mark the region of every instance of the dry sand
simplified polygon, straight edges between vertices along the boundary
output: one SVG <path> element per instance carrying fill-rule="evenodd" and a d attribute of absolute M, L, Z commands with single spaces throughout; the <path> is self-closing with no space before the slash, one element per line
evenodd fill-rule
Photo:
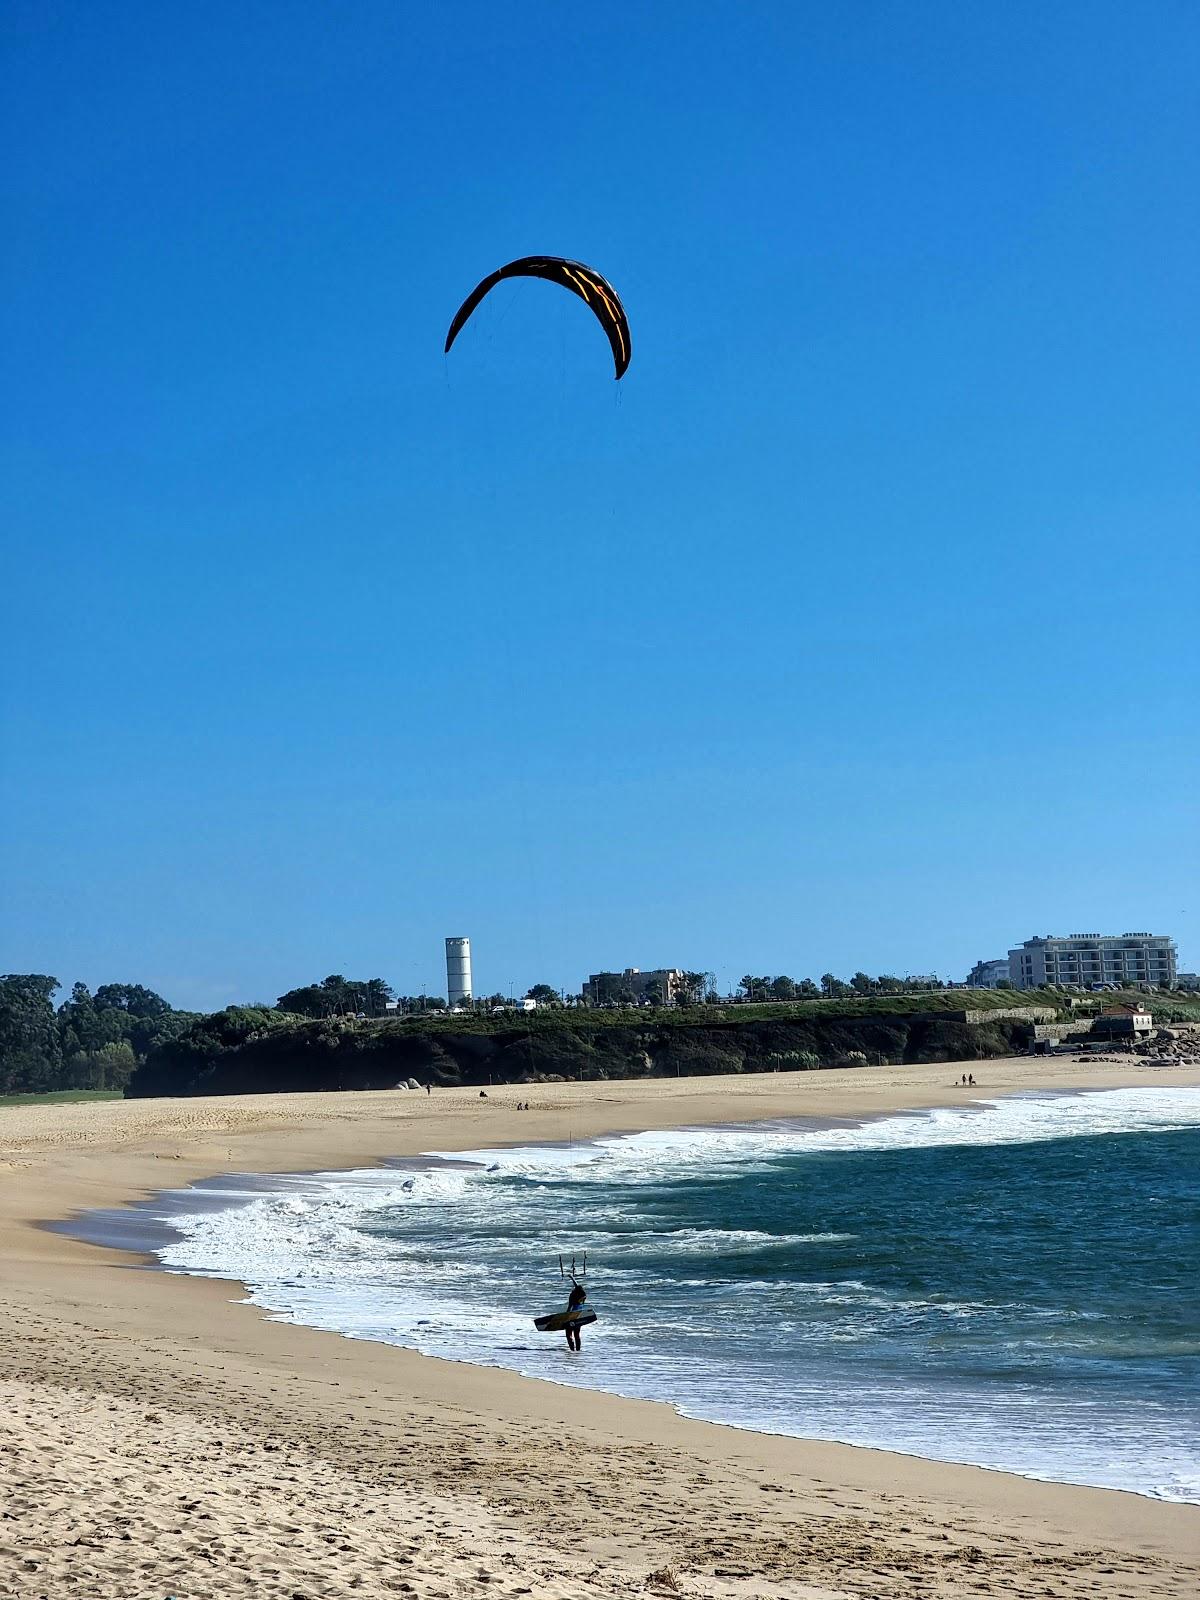
<path fill-rule="evenodd" d="M 755 1077 L 497 1089 L 483 1102 L 474 1091 L 274 1096 L 0 1108 L 0 1399 L 4 1413 L 0 1487 L 0 1596 L 127 1600 L 235 1596 L 314 1600 L 353 1595 L 722 1596 L 1193 1596 L 1200 1588 L 1200 1509 L 835 1445 L 780 1439 L 680 1419 L 666 1406 L 616 1399 L 271 1322 L 227 1283 L 164 1275 L 127 1256 L 45 1231 L 37 1223 L 221 1172 L 357 1167 L 389 1156 L 636 1129 L 792 1115 L 855 1116 L 965 1100 L 955 1065 Z M 1057 1059 L 975 1063 L 979 1097 L 1021 1089 L 1200 1083 L 1200 1073 Z M 528 1092 L 536 1108 L 515 1112 Z"/>

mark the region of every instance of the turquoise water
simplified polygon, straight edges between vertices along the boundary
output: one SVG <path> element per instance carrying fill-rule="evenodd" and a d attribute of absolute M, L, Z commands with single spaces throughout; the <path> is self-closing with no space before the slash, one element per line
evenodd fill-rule
<path fill-rule="evenodd" d="M 171 1266 L 241 1276 L 257 1301 L 293 1320 L 578 1384 L 668 1401 L 692 1415 L 800 1436 L 825 1438 L 1200 1501 L 1200 1091 L 1140 1089 L 1101 1095 L 1005 1100 L 994 1105 L 829 1129 L 789 1125 L 634 1136 L 575 1148 L 494 1152 L 404 1170 L 299 1178 L 224 1211 L 171 1221 L 186 1237 L 162 1253 Z M 601 1318 L 578 1355 L 532 1330 L 530 1319 L 563 1299 L 556 1255 L 588 1249 L 591 1298 Z"/>

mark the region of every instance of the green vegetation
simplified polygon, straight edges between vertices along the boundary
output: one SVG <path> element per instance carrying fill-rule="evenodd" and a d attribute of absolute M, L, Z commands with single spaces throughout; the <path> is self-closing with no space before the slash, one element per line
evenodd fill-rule
<path fill-rule="evenodd" d="M 196 1014 L 176 1011 L 159 995 L 137 984 L 105 984 L 93 995 L 83 983 L 74 985 L 70 998 L 55 1010 L 52 998 L 61 986 L 56 978 L 42 974 L 9 974 L 0 976 L 0 1095 L 97 1090 L 121 1092 L 149 1053 L 166 1040 L 181 1035 L 197 1020 Z"/>
<path fill-rule="evenodd" d="M 728 1016 L 709 1006 L 688 1011 L 588 1012 L 561 1009 L 530 1017 L 470 1015 L 372 1021 L 353 1017 L 306 1019 L 262 1008 L 234 1008 L 198 1020 L 186 1033 L 157 1047 L 134 1075 L 127 1092 L 135 1096 L 385 1088 L 411 1083 L 433 1086 L 722 1074 L 874 1065 L 898 1061 L 976 1060 L 1022 1049 L 1033 1035 L 1029 1022 L 1004 1018 L 978 1025 L 928 1010 L 886 1011 L 831 1005 L 810 1015 L 781 1014 L 805 1008 L 763 1007 L 774 1014 L 760 1018 L 752 1006 L 730 1007 Z"/>
<path fill-rule="evenodd" d="M 123 1099 L 125 1091 L 118 1089 L 102 1090 L 57 1091 L 38 1093 L 0 1095 L 0 1107 L 11 1106 L 52 1105 Z"/>
<path fill-rule="evenodd" d="M 742 980 L 748 1001 L 718 1002 L 698 972 L 687 999 L 673 1007 L 583 1007 L 563 1003 L 548 985 L 533 986 L 538 1010 L 518 1013 L 498 995 L 452 1014 L 441 999 L 404 997 L 399 1011 L 385 1011 L 392 992 L 382 979 L 352 980 L 336 974 L 283 995 L 275 1006 L 232 1007 L 206 1016 L 173 1010 L 162 997 L 139 985 L 106 984 L 91 993 L 82 983 L 55 1009 L 56 978 L 39 974 L 0 976 L 0 1096 L 47 1096 L 193 1094 L 298 1088 L 387 1087 L 412 1079 L 429 1085 L 797 1070 L 898 1061 L 971 1060 L 1023 1048 L 1031 1033 L 1020 1012 L 1039 1007 L 1084 1023 L 1107 1004 L 1147 1002 L 1161 1021 L 1200 1020 L 1200 996 L 959 989 L 881 992 L 884 980 L 857 973 L 849 985 L 825 975 L 823 996 L 815 983 L 779 978 Z"/>
<path fill-rule="evenodd" d="M 786 1000 L 811 998 L 846 999 L 858 995 L 893 995 L 918 992 L 933 992 L 944 988 L 937 978 L 913 979 L 884 974 L 874 978 L 859 970 L 847 983 L 831 973 L 823 973 L 819 984 L 807 977 L 797 980 L 784 974 L 776 977 L 744 975 L 738 986 L 746 1000 Z M 695 977 L 704 978 L 704 974 L 687 974 L 689 980 Z"/>
<path fill-rule="evenodd" d="M 1099 1015 L 1102 1010 L 1116 1004 L 1142 1004 L 1150 1011 L 1156 1023 L 1168 1024 L 1200 1021 L 1200 995 L 1189 991 L 1163 991 L 1148 994 L 1139 990 L 1077 996 L 1070 1015 L 1086 1020 Z"/>
<path fill-rule="evenodd" d="M 383 979 L 353 980 L 334 973 L 320 982 L 292 990 L 279 998 L 277 1008 L 282 1011 L 312 1018 L 328 1017 L 338 1015 L 361 1015 L 371 1019 L 386 1016 L 387 1003 L 394 998 L 393 992 Z M 443 1006 L 446 1002 L 438 1000 L 435 1005 Z"/>
<path fill-rule="evenodd" d="M 558 992 L 549 985 L 542 983 L 536 983 L 526 992 L 526 998 L 531 999 L 541 1005 L 557 1006 L 561 1004 L 561 998 Z M 503 1004 L 503 997 L 499 997 L 501 1006 Z"/>
<path fill-rule="evenodd" d="M 854 994 L 850 999 L 808 999 L 791 1002 L 769 1001 L 689 1004 L 666 1007 L 595 1009 L 561 1006 L 522 1015 L 521 1027 L 529 1030 L 626 1028 L 650 1024 L 674 1028 L 709 1027 L 716 1023 L 780 1022 L 829 1018 L 910 1015 L 1049 1007 L 1066 1012 L 1067 1000 L 1061 992 L 1045 990 L 1015 991 L 959 990 L 863 995 Z M 417 1031 L 490 1034 L 513 1029 L 513 1011 L 476 1007 L 471 1010 L 389 1018 L 387 1024 Z M 1105 1003 L 1122 997 L 1105 996 Z"/>
<path fill-rule="evenodd" d="M 434 1086 L 810 1070 L 834 1066 L 870 1066 L 891 1062 L 972 1061 L 1023 1050 L 1032 1039 L 1032 1025 L 1020 1013 L 1034 1008 L 1085 1018 L 1121 996 L 1070 996 L 1062 991 L 973 991 L 955 990 L 774 1003 L 694 1004 L 665 1009 L 587 1009 L 558 1005 L 526 1015 L 479 1005 L 469 1010 L 371 1020 L 354 1016 L 307 1018 L 267 1008 L 235 1008 L 200 1019 L 185 1033 L 158 1046 L 130 1080 L 130 1095 L 148 1095 L 386 1088 L 406 1083 Z M 1155 1011 L 1184 1010 L 1200 1015 L 1200 1000 L 1154 996 Z"/>

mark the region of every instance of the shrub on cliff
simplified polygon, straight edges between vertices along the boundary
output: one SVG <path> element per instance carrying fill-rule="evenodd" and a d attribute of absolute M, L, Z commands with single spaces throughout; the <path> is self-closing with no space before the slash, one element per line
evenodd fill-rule
<path fill-rule="evenodd" d="M 747 1067 L 746 1043 L 732 1031 L 722 1034 L 700 1029 L 663 1029 L 649 1049 L 656 1076 L 741 1074 Z"/>
<path fill-rule="evenodd" d="M 197 1019 L 180 1036 L 166 1040 L 152 1049 L 144 1063 L 132 1073 L 126 1092 L 131 1097 L 190 1095 L 208 1092 L 223 1062 L 244 1050 L 251 1042 L 285 1030 L 294 1031 L 300 1019 L 261 1007 L 232 1007 Z"/>

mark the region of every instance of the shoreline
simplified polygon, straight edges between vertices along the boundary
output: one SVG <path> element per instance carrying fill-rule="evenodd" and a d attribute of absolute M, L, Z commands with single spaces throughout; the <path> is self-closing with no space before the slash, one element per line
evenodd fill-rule
<path fill-rule="evenodd" d="M 278 1322 L 256 1308 L 229 1301 L 230 1281 L 136 1268 L 127 1252 L 81 1242 L 37 1225 L 48 1218 L 130 1202 L 226 1172 L 343 1171 L 434 1148 L 448 1152 L 679 1127 L 761 1122 L 788 1115 L 852 1121 L 1015 1093 L 1200 1084 L 1200 1071 L 1027 1058 L 973 1064 L 985 1081 L 968 1091 L 946 1081 L 956 1063 L 740 1078 L 499 1087 L 485 1103 L 466 1090 L 419 1097 L 410 1091 L 177 1101 L 127 1101 L 0 1110 L 0 1245 L 12 1266 L 0 1326 L 7 1365 L 45 1405 L 66 1388 L 119 1406 L 149 1399 L 175 1425 L 247 1429 L 305 1457 L 317 1443 L 360 1496 L 386 1490 L 417 1501 L 431 1488 L 486 1520 L 499 1541 L 534 1540 L 519 1562 L 543 1593 L 555 1592 L 544 1570 L 569 1577 L 564 1593 L 611 1593 L 665 1565 L 708 1594 L 771 1594 L 914 1593 L 934 1579 L 976 1590 L 991 1572 L 998 1592 L 1025 1593 L 1013 1580 L 1022 1560 L 1049 1566 L 1028 1576 L 1030 1595 L 1052 1566 L 1056 1594 L 1107 1592 L 1144 1594 L 1184 1594 L 1200 1572 L 1200 1514 L 1192 1507 L 1115 1490 L 1081 1488 L 869 1449 L 760 1433 L 681 1417 L 667 1402 L 631 1400 Z M 587 1472 L 562 1474 L 563 1438 L 587 1440 Z M 536 1109 L 516 1114 L 504 1101 L 536 1095 Z M 409 1471 L 394 1463 L 396 1438 L 405 1437 Z M 583 1580 L 599 1560 L 611 1587 Z M 143 1456 L 150 1446 L 135 1430 L 125 1447 Z M 677 1485 L 667 1512 L 663 1477 Z M 252 1592 L 274 1594 L 260 1572 Z"/>
<path fill-rule="evenodd" d="M 386 1158 L 374 1167 L 270 1173 L 225 1173 L 182 1188 L 166 1188 L 128 1208 L 106 1208 L 42 1226 L 95 1246 L 120 1250 L 138 1257 L 150 1270 L 220 1282 L 237 1291 L 237 1303 L 253 1306 L 275 1323 L 290 1323 L 483 1370 L 507 1370 L 532 1381 L 667 1406 L 681 1418 L 781 1439 L 830 1444 L 1016 1476 L 1027 1481 L 1107 1489 L 1161 1503 L 1200 1506 L 1190 1483 L 1176 1492 L 1083 1476 L 1088 1469 L 1062 1462 L 1062 1470 L 1003 1459 L 1005 1446 L 995 1447 L 1001 1459 L 973 1459 L 964 1438 L 943 1450 L 889 1438 L 886 1426 L 864 1429 L 861 1415 L 847 1432 L 837 1433 L 816 1425 L 798 1426 L 799 1418 L 755 1420 L 749 1415 L 721 1415 L 717 1400 L 642 1390 L 608 1371 L 581 1380 L 568 1369 L 547 1371 L 537 1341 L 525 1346 L 503 1342 L 485 1349 L 450 1349 L 420 1331 L 437 1324 L 445 1311 L 436 1295 L 419 1305 L 421 1316 L 383 1330 L 378 1323 L 354 1331 L 355 1300 L 344 1304 L 341 1322 L 289 1302 L 288 1285 L 268 1268 L 255 1272 L 222 1269 L 219 1249 L 206 1266 L 170 1258 L 171 1248 L 192 1236 L 177 1229 L 173 1218 L 238 1210 L 260 1201 L 293 1196 L 302 1204 L 318 1203 L 343 1179 L 349 1186 L 346 1198 L 358 1200 L 372 1178 L 395 1174 L 399 1183 L 415 1174 L 441 1170 L 495 1171 L 487 1159 L 512 1150 L 536 1159 L 539 1151 L 595 1151 L 619 1146 L 637 1135 L 600 1133 L 569 1146 L 562 1141 L 505 1141 L 458 1153 L 424 1150 L 420 1155 Z M 1044 1105 L 1112 1095 L 1113 1087 L 1028 1088 L 985 1101 L 969 1101 L 956 1106 L 866 1113 L 857 1118 L 801 1116 L 675 1126 L 670 1134 L 699 1140 L 718 1129 L 727 1134 L 820 1135 L 887 1123 L 922 1122 L 944 1108 L 971 1119 L 995 1116 L 1006 1100 Z M 1138 1083 L 1137 1092 L 1164 1086 Z M 496 1310 L 512 1312 L 515 1308 L 497 1303 Z"/>
<path fill-rule="evenodd" d="M 662 1130 L 636 1129 L 597 1132 L 580 1139 L 494 1140 L 482 1146 L 388 1157 L 337 1168 L 313 1167 L 259 1171 L 227 1170 L 190 1180 L 185 1186 L 165 1185 L 125 1204 L 79 1211 L 65 1218 L 38 1219 L 32 1226 L 97 1248 L 115 1250 L 138 1258 L 153 1270 L 214 1279 L 245 1291 L 249 1287 L 240 1277 L 217 1273 L 192 1273 L 160 1261 L 157 1251 L 178 1236 L 169 1221 L 170 1211 L 216 1211 L 248 1204 L 260 1196 L 277 1195 L 286 1191 L 270 1181 L 349 1177 L 359 1173 L 411 1173 L 441 1169 L 477 1169 L 480 1161 L 461 1158 L 512 1150 L 564 1150 L 601 1145 L 650 1131 L 702 1134 L 712 1129 L 753 1132 L 769 1127 L 810 1131 L 859 1127 L 894 1116 L 907 1115 L 918 1118 L 943 1108 L 986 1114 L 993 1102 L 985 1101 L 951 1107 L 945 1102 L 905 1111 L 877 1110 L 855 1117 L 770 1116 L 760 1120 L 671 1124 Z M 1108 1092 L 1104 1089 L 1059 1089 L 1045 1091 L 1049 1098 Z M 186 1206 L 169 1202 L 188 1194 L 200 1204 Z M 147 1234 L 139 1235 L 136 1218 L 146 1218 Z M 150 1229 L 163 1232 L 160 1239 L 152 1238 Z M 164 1206 L 166 1215 L 149 1215 Z"/>

